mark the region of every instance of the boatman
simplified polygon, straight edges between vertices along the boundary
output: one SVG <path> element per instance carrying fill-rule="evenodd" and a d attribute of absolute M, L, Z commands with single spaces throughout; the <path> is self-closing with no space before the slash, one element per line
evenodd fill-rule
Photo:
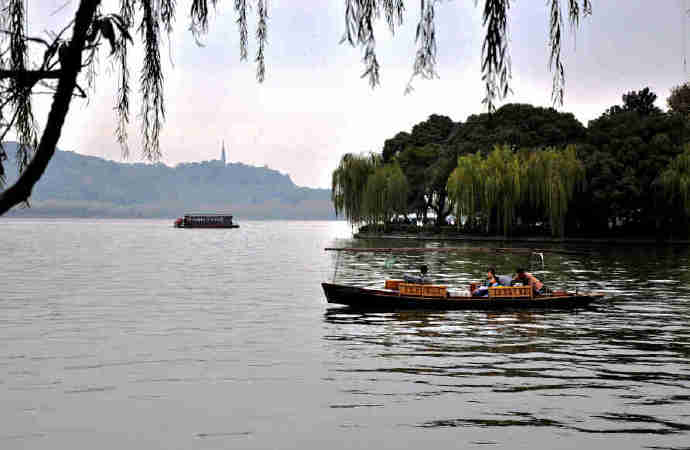
<path fill-rule="evenodd" d="M 526 271 L 522 268 L 517 268 L 515 277 L 512 279 L 515 281 L 521 282 L 525 285 L 528 285 L 532 287 L 534 294 L 538 295 L 542 295 L 544 288 L 544 284 L 532 274 Z"/>

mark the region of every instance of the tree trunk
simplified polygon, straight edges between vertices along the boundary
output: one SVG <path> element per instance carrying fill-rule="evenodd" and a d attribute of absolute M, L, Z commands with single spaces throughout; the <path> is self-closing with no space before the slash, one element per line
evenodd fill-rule
<path fill-rule="evenodd" d="M 77 78 L 82 68 L 82 52 L 85 47 L 87 32 L 94 19 L 100 0 L 81 0 L 80 4 L 76 13 L 73 34 L 61 63 L 62 74 L 59 80 L 45 127 L 34 156 L 19 177 L 16 183 L 0 194 L 0 216 L 16 205 L 29 199 L 34 186 L 42 176 L 49 162 L 54 154 L 71 101 Z"/>
<path fill-rule="evenodd" d="M 450 214 L 452 210 L 446 208 L 447 197 L 444 191 L 439 195 L 438 208 L 436 213 L 437 217 L 436 228 L 440 231 L 441 226 L 446 224 L 446 219 Z"/>

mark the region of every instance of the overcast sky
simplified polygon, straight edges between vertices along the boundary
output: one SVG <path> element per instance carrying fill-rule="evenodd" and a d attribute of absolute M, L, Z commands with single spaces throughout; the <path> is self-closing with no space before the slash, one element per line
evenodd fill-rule
<path fill-rule="evenodd" d="M 480 67 L 482 36 L 481 11 L 472 0 L 445 0 L 437 7 L 438 70 L 440 80 L 414 82 L 415 90 L 411 95 L 402 95 L 410 75 L 414 53 L 414 34 L 420 2 L 407 0 L 406 23 L 393 38 L 383 24 L 378 27 L 377 48 L 381 71 L 381 86 L 372 90 L 362 75 L 361 50 L 338 44 L 344 30 L 343 0 L 269 0 L 269 41 L 266 53 L 267 79 L 262 85 L 255 81 L 255 63 L 239 61 L 239 43 L 231 0 L 220 0 L 203 47 L 197 46 L 188 30 L 188 0 L 179 0 L 176 29 L 166 48 L 166 98 L 167 118 L 161 140 L 164 164 L 173 165 L 181 162 L 217 159 L 224 139 L 228 161 L 267 166 L 288 174 L 298 186 L 329 187 L 331 173 L 345 152 L 380 151 L 384 140 L 434 114 L 448 115 L 455 121 L 464 121 L 468 115 L 484 112 Z M 572 112 L 585 124 L 608 107 L 619 103 L 622 93 L 648 86 L 660 97 L 656 104 L 663 108 L 672 87 L 688 79 L 683 60 L 688 42 L 683 10 L 690 6 L 688 0 L 593 0 L 593 15 L 583 22 L 575 38 L 570 32 L 564 47 L 566 74 L 565 104 L 559 109 Z M 548 11 L 545 0 L 513 1 L 510 23 L 514 94 L 506 100 L 550 107 L 551 75 L 548 69 Z M 120 161 L 121 151 L 113 135 L 115 127 L 113 110 L 115 86 L 104 62 L 95 91 L 88 102 L 74 101 L 62 134 L 59 148 Z M 77 0 L 45 0 L 29 2 L 32 32 L 64 26 L 72 16 Z M 139 161 L 140 142 L 134 113 L 130 162 Z M 250 60 L 257 47 L 250 41 Z M 132 69 L 137 71 L 140 61 L 132 61 Z"/>

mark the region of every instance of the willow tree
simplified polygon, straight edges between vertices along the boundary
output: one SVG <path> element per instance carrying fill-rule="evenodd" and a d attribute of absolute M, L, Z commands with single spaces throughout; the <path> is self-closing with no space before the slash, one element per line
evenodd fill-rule
<path fill-rule="evenodd" d="M 662 172 L 660 176 L 660 180 L 670 204 L 682 207 L 686 216 L 690 216 L 690 144 L 685 147 L 685 151 L 672 160 L 667 169 Z"/>
<path fill-rule="evenodd" d="M 332 175 L 332 187 L 331 196 L 335 209 L 336 215 L 342 214 L 350 223 L 355 224 L 365 221 L 367 217 L 367 211 L 364 204 L 364 196 L 369 178 L 381 164 L 381 156 L 376 154 L 366 155 L 346 154 L 342 157 L 338 166 Z"/>
<path fill-rule="evenodd" d="M 549 149 L 537 151 L 525 150 L 514 152 L 507 147 L 497 147 L 484 158 L 479 152 L 473 155 L 465 155 L 458 158 L 458 166 L 448 179 L 449 194 L 455 202 L 458 216 L 466 216 L 470 218 L 480 217 L 484 219 L 489 231 L 492 217 L 496 217 L 496 224 L 506 236 L 514 224 L 521 211 L 528 207 L 538 210 L 538 214 L 549 219 L 553 234 L 562 236 L 564 232 L 565 217 L 576 187 L 584 178 L 584 169 L 582 163 L 577 159 L 574 146 L 563 150 Z"/>
<path fill-rule="evenodd" d="M 177 6 L 176 0 L 121 0 L 117 2 L 104 2 L 100 0 L 75 0 L 64 5 L 74 8 L 74 18 L 61 29 L 43 36 L 28 34 L 27 7 L 31 0 L 1 0 L 0 8 L 0 143 L 9 134 L 18 138 L 19 177 L 16 183 L 0 194 L 0 215 L 19 203 L 28 201 L 35 183 L 40 179 L 55 151 L 70 105 L 75 97 L 86 98 L 92 91 L 87 89 L 98 74 L 98 60 L 109 60 L 118 72 L 119 84 L 114 106 L 118 116 L 116 135 L 122 146 L 124 156 L 128 155 L 127 128 L 130 117 L 130 48 L 136 41 L 143 46 L 143 64 L 139 75 L 141 100 L 142 154 L 146 159 L 157 160 L 161 155 L 159 140 L 165 115 L 164 96 L 164 77 L 160 53 L 161 42 L 173 29 Z M 345 0 L 345 25 L 342 40 L 362 50 L 364 73 L 372 87 L 379 84 L 380 65 L 377 57 L 375 32 L 378 20 L 384 19 L 392 34 L 404 23 L 405 0 Z M 510 91 L 511 73 L 508 32 L 510 0 L 483 0 L 482 15 L 485 33 L 482 46 L 481 75 L 485 85 L 485 102 L 490 110 Z M 553 73 L 553 103 L 562 103 L 565 78 L 561 46 L 567 20 L 575 30 L 581 18 L 591 13 L 591 0 L 547 0 L 549 31 L 549 65 Z M 416 47 L 411 78 L 405 91 L 412 90 L 411 81 L 417 77 L 429 79 L 436 77 L 436 36 L 435 21 L 441 0 L 421 0 L 417 22 Z M 262 82 L 266 73 L 264 58 L 267 42 L 268 0 L 235 0 L 231 3 L 237 16 L 241 60 L 248 59 L 248 19 L 251 8 L 257 12 L 256 45 L 256 78 Z M 188 0 L 192 34 L 207 32 L 209 12 L 223 1 L 217 0 Z M 39 127 L 34 118 L 31 100 L 37 93 L 53 93 L 52 102 L 46 122 Z M 4 152 L 0 147 L 0 183 L 4 182 Z"/>
<path fill-rule="evenodd" d="M 496 210 L 497 226 L 502 227 L 504 235 L 507 235 L 514 222 L 517 208 L 522 200 L 525 167 L 518 156 L 512 152 L 508 146 L 497 146 L 485 159 L 483 173 L 484 183 L 483 200 L 482 205 L 487 211 Z"/>
<path fill-rule="evenodd" d="M 448 195 L 454 202 L 458 227 L 460 224 L 462 216 L 466 218 L 465 226 L 471 229 L 480 224 L 481 220 L 480 216 L 484 210 L 481 205 L 484 187 L 484 179 L 482 171 L 483 167 L 483 158 L 480 152 L 475 153 L 458 157 L 457 166 L 451 174 L 448 180 L 447 187 Z"/>
<path fill-rule="evenodd" d="M 577 159 L 575 146 L 569 146 L 563 150 L 551 148 L 540 151 L 526 153 L 524 157 L 525 163 L 526 188 L 527 200 L 531 205 L 541 209 L 549 219 L 553 236 L 563 236 L 565 232 L 565 220 L 570 203 L 573 198 L 576 188 L 582 184 L 585 174 L 584 165 Z"/>
<path fill-rule="evenodd" d="M 398 163 L 394 163 L 377 167 L 374 170 L 368 177 L 364 191 L 362 204 L 366 221 L 372 224 L 385 226 L 394 216 L 407 213 L 407 205 L 409 189 L 408 181 Z"/>
<path fill-rule="evenodd" d="M 458 166 L 451 174 L 448 181 L 448 187 L 449 195 L 455 203 L 458 216 L 466 215 L 469 221 L 480 213 L 489 229 L 491 225 L 491 218 L 495 216 L 497 227 L 502 229 L 503 233 L 507 235 L 515 219 L 516 210 L 522 199 L 522 193 L 524 182 L 524 167 L 518 157 L 506 146 L 497 146 L 484 158 L 479 151 L 472 155 L 466 155 L 458 157 Z"/>

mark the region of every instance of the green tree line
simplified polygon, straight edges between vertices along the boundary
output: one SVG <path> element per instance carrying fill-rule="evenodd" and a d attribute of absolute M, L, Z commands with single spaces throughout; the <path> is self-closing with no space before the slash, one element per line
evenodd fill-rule
<path fill-rule="evenodd" d="M 587 236 L 617 234 L 632 236 L 687 236 L 690 229 L 690 150 L 687 100 L 690 84 L 675 87 L 668 101 L 669 109 L 666 113 L 655 105 L 657 96 L 647 88 L 623 94 L 621 105 L 613 105 L 585 127 L 572 114 L 524 104 L 507 104 L 494 112 L 470 116 L 465 122 L 456 123 L 446 116 L 433 115 L 407 132 L 401 132 L 384 142 L 380 153 L 344 155 L 332 177 L 332 197 L 337 215 L 342 215 L 354 225 L 390 229 L 394 223 L 416 221 L 444 227 L 449 216 L 455 216 L 455 227 L 464 232 L 510 235 L 527 234 Z"/>

